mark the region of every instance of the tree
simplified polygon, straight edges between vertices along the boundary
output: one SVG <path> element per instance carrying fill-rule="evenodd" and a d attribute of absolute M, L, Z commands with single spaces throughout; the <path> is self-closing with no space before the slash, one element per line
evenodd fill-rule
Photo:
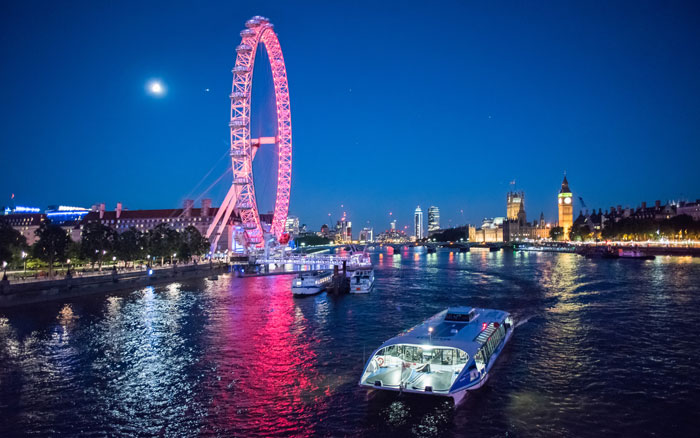
<path fill-rule="evenodd" d="M 197 228 L 190 225 L 180 234 L 178 254 L 178 256 L 184 260 L 190 260 L 192 256 L 199 256 L 207 252 L 209 248 L 209 240 L 203 237 Z"/>
<path fill-rule="evenodd" d="M 71 240 L 67 233 L 60 226 L 50 223 L 50 221 L 43 221 L 35 233 L 38 238 L 37 242 L 33 245 L 33 252 L 34 256 L 48 263 L 49 267 L 49 276 L 53 277 L 53 266 L 55 262 L 64 262 L 66 258 L 66 251 Z"/>
<path fill-rule="evenodd" d="M 133 227 L 132 227 L 117 236 L 115 248 L 115 252 L 118 258 L 125 261 L 125 263 L 129 261 L 133 261 L 141 258 L 145 255 L 144 250 L 145 246 L 143 233 Z"/>
<path fill-rule="evenodd" d="M 432 234 L 431 238 L 438 242 L 453 242 L 458 241 L 461 239 L 467 240 L 469 235 L 468 227 L 464 226 L 452 228 L 441 230 Z"/>
<path fill-rule="evenodd" d="M 18 231 L 13 228 L 10 224 L 3 220 L 0 220 L 0 264 L 3 262 L 11 263 L 13 259 L 17 259 L 22 250 L 26 249 L 26 238 Z"/>
<path fill-rule="evenodd" d="M 302 237 L 298 237 L 294 239 L 297 246 L 301 246 L 303 242 L 306 246 L 327 245 L 330 243 L 330 239 L 312 234 L 310 234 Z"/>
<path fill-rule="evenodd" d="M 178 232 L 171 228 L 165 223 L 161 223 L 148 232 L 146 236 L 147 247 L 150 255 L 161 258 L 161 266 L 164 262 L 164 259 L 170 256 L 178 251 L 180 244 L 180 237 Z"/>
<path fill-rule="evenodd" d="M 105 254 L 114 250 L 117 237 L 117 233 L 110 227 L 98 222 L 95 222 L 86 224 L 81 235 L 81 254 L 83 258 L 92 262 L 93 266 L 97 261 L 100 271 Z"/>
<path fill-rule="evenodd" d="M 591 231 L 587 224 L 583 223 L 584 224 L 574 224 L 569 232 L 569 240 L 574 241 L 583 241 L 588 240 L 591 236 Z"/>
<path fill-rule="evenodd" d="M 549 235 L 552 240 L 559 240 L 563 237 L 564 233 L 564 229 L 562 227 L 558 226 L 550 229 L 550 231 Z"/>

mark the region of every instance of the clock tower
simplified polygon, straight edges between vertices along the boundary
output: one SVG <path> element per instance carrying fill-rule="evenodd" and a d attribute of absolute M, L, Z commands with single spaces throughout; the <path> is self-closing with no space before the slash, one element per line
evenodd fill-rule
<path fill-rule="evenodd" d="M 568 234 L 573 224 L 573 197 L 565 174 L 558 196 L 558 225 L 563 228 L 564 234 L 564 239 L 568 241 Z"/>

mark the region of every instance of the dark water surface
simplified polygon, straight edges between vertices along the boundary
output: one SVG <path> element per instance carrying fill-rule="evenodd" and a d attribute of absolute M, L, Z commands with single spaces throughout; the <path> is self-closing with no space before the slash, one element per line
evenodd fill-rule
<path fill-rule="evenodd" d="M 326 296 L 292 298 L 289 276 L 203 280 L 96 297 L 88 297 L 0 311 L 0 436 L 31 435 L 160 436 L 272 436 L 295 435 L 352 436 L 699 436 L 700 423 L 700 259 L 660 257 L 653 261 L 588 260 L 572 254 L 494 253 L 476 251 L 469 253 L 374 255 L 377 284 L 370 296 Z M 366 357 L 385 340 L 450 305 L 471 305 L 507 309 L 521 322 L 487 385 L 455 408 L 448 401 L 424 397 L 404 398 L 383 394 L 370 396 L 357 385 Z"/>

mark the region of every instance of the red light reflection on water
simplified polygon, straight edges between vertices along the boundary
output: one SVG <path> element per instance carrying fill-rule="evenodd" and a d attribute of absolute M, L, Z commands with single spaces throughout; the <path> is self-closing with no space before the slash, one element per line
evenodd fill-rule
<path fill-rule="evenodd" d="M 251 434 L 266 436 L 275 434 L 312 435 L 314 427 L 308 420 L 312 410 L 318 412 L 326 394 L 323 388 L 319 388 L 316 367 L 316 353 L 312 348 L 319 341 L 306 336 L 307 320 L 291 294 L 291 276 L 272 276 L 232 280 L 229 291 L 222 291 L 230 302 L 220 307 L 228 312 L 219 316 L 211 327 L 209 342 L 218 343 L 220 347 L 206 350 L 220 354 L 216 357 L 207 357 L 207 363 L 214 363 L 216 368 L 211 379 L 210 421 L 205 432 L 218 433 L 226 432 L 246 435 Z"/>

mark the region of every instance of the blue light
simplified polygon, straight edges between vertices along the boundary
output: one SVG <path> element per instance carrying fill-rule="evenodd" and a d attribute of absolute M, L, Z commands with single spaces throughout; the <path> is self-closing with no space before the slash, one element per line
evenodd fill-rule
<path fill-rule="evenodd" d="M 46 215 L 49 216 L 63 216 L 80 215 L 84 215 L 88 213 L 90 211 L 55 211 L 53 212 L 47 212 Z"/>
<path fill-rule="evenodd" d="M 148 275 L 151 276 L 153 273 L 153 269 L 149 269 L 148 271 Z"/>
<path fill-rule="evenodd" d="M 21 206 L 17 206 L 14 208 L 14 212 L 29 213 L 38 213 L 40 212 L 40 208 L 28 207 Z"/>

